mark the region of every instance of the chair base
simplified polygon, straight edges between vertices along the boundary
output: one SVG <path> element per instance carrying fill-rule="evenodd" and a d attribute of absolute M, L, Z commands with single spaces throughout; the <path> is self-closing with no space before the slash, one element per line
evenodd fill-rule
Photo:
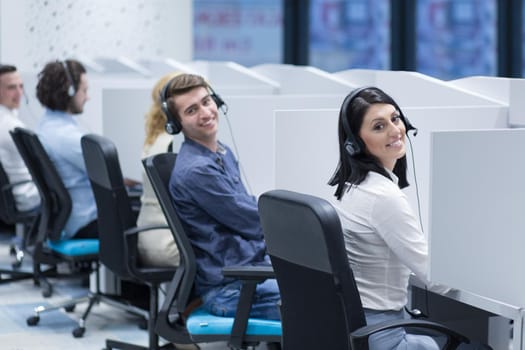
<path fill-rule="evenodd" d="M 178 349 L 171 343 L 168 343 L 164 345 L 160 346 L 152 346 L 154 347 L 147 346 L 143 346 L 124 342 L 110 339 L 106 339 L 106 346 L 105 350 L 119 349 L 122 350 L 165 350 L 163 349 L 170 350 L 174 350 Z"/>
<path fill-rule="evenodd" d="M 18 271 L 14 269 L 13 270 L 9 269 L 0 269 L 0 284 L 2 284 L 17 281 L 28 279 L 33 279 L 35 275 L 31 272 Z M 6 275 L 10 277 L 6 278 L 3 276 Z"/>
<path fill-rule="evenodd" d="M 147 320 L 150 317 L 147 311 L 131 305 L 122 303 L 117 301 L 113 298 L 99 293 L 89 293 L 87 296 L 67 301 L 47 307 L 43 306 L 39 306 L 34 309 L 35 314 L 27 318 L 26 322 L 28 326 L 36 326 L 40 320 L 40 314 L 58 309 L 63 308 L 67 311 L 73 311 L 76 305 L 81 303 L 88 302 L 88 305 L 82 316 L 78 322 L 78 326 L 72 331 L 72 335 L 76 338 L 79 338 L 83 336 L 85 332 L 85 323 L 90 313 L 93 306 L 98 303 L 103 302 L 112 306 L 131 313 L 138 316 L 142 317 Z"/>

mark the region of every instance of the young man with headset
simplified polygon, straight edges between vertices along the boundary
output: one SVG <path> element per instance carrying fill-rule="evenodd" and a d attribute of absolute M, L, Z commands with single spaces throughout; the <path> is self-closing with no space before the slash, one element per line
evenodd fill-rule
<path fill-rule="evenodd" d="M 77 60 L 50 61 L 39 74 L 39 78 L 36 89 L 39 101 L 46 109 L 40 121 L 37 131 L 39 137 L 70 194 L 72 201 L 72 210 L 64 229 L 63 238 L 98 238 L 97 215 L 97 208 L 85 166 L 81 146 L 81 137 L 86 133 L 76 121 L 75 116 L 82 113 L 85 104 L 88 99 L 88 84 L 85 67 Z"/>
<path fill-rule="evenodd" d="M 201 298 L 205 309 L 218 316 L 234 316 L 240 293 L 240 281 L 224 277 L 221 270 L 225 266 L 270 265 L 259 219 L 256 199 L 247 192 L 241 180 L 238 163 L 229 147 L 217 140 L 219 108 L 225 106 L 224 102 L 211 88 L 202 77 L 190 74 L 182 74 L 169 81 L 161 91 L 162 108 L 168 119 L 166 128 L 169 133 L 175 134 L 182 131 L 185 139 L 178 154 L 177 161 L 170 179 L 170 192 L 179 215 L 195 251 L 197 267 L 196 292 Z M 258 285 L 250 313 L 251 317 L 270 319 L 280 319 L 277 303 L 280 297 L 275 279 L 270 279 Z"/>
<path fill-rule="evenodd" d="M 18 118 L 18 110 L 21 100 L 24 96 L 23 83 L 22 79 L 15 66 L 0 64 L 0 161 L 8 177 L 11 184 L 20 183 L 13 187 L 12 191 L 17 209 L 23 211 L 37 210 L 40 203 L 40 199 L 38 191 L 24 162 L 19 153 L 9 132 L 17 127 L 25 127 L 24 123 Z"/>

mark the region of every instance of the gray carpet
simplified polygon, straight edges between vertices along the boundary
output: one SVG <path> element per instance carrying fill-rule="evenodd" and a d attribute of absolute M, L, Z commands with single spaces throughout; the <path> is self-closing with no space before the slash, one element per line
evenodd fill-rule
<path fill-rule="evenodd" d="M 88 303 L 78 304 L 74 311 L 69 313 L 62 309 L 41 314 L 39 324 L 31 327 L 26 324 L 26 319 L 34 314 L 34 308 L 39 305 L 53 305 L 62 301 L 85 295 L 88 287 L 82 287 L 80 281 L 71 279 L 64 280 L 51 279 L 54 289 L 53 295 L 49 298 L 44 298 L 41 294 L 41 289 L 33 284 L 32 280 L 26 280 L 0 284 L 0 350 L 56 350 L 61 349 L 90 350 L 103 349 L 107 338 L 119 340 L 143 345 L 147 344 L 147 332 L 138 327 L 139 321 L 137 317 L 126 312 L 102 303 L 93 307 L 92 311 L 85 324 L 86 332 L 82 338 L 73 338 L 72 332 Z M 13 258 L 9 254 L 9 243 L 12 235 L 0 230 L 0 269 L 10 269 Z M 198 344 L 202 350 L 221 350 L 228 349 L 225 343 Z M 30 270 L 32 266 L 28 258 L 23 263 L 22 270 Z M 266 349 L 265 345 L 260 345 L 258 349 Z"/>

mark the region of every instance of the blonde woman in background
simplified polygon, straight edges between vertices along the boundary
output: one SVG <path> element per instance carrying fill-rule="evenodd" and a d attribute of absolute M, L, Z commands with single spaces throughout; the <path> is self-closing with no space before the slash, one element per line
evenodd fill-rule
<path fill-rule="evenodd" d="M 168 152 L 168 148 L 174 137 L 165 132 L 166 117 L 161 110 L 160 101 L 160 93 L 164 85 L 174 77 L 180 73 L 173 72 L 165 75 L 159 79 L 154 86 L 151 94 L 152 100 L 152 104 L 145 118 L 145 131 L 146 135 L 143 148 L 142 159 L 156 154 Z M 138 239 L 138 245 L 141 261 L 144 265 L 151 266 L 177 266 L 179 263 L 179 252 L 170 230 L 168 229 L 159 229 L 140 233 Z M 167 224 L 165 217 L 151 185 L 144 171 L 142 172 L 143 189 L 143 194 L 141 198 L 141 207 L 137 222 L 139 226 L 155 224 Z"/>

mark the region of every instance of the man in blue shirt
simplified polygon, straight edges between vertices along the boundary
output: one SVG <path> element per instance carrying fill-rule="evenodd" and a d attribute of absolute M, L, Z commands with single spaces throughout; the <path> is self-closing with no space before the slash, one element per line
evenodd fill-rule
<path fill-rule="evenodd" d="M 98 238 L 97 215 L 97 209 L 96 204 L 85 166 L 81 146 L 81 137 L 86 133 L 79 125 L 74 117 L 83 112 L 83 108 L 88 98 L 87 92 L 88 86 L 86 71 L 82 64 L 75 60 L 49 62 L 39 74 L 39 80 L 37 84 L 37 97 L 46 110 L 39 123 L 37 132 L 42 143 L 49 155 L 70 194 L 72 202 L 72 210 L 64 229 L 63 238 Z"/>
<path fill-rule="evenodd" d="M 241 180 L 237 161 L 229 148 L 217 140 L 218 124 L 218 104 L 224 103 L 211 89 L 202 77 L 190 74 L 182 74 L 174 78 L 166 85 L 161 94 L 169 126 L 175 133 L 182 131 L 185 138 L 178 155 L 176 164 L 170 179 L 170 191 L 176 207 L 195 252 L 197 263 L 196 293 L 202 298 L 204 308 L 214 314 L 221 316 L 234 316 L 240 293 L 240 281 L 224 277 L 221 270 L 225 266 L 270 265 L 258 214 L 256 199 L 248 194 Z M 280 298 L 278 289 L 275 279 L 270 279 L 258 285 L 250 313 L 251 317 L 270 319 L 280 319 L 277 303 Z"/>

